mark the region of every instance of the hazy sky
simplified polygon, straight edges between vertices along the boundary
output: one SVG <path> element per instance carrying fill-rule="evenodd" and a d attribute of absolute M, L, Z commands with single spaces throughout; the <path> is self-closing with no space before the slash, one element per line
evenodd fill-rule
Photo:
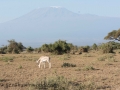
<path fill-rule="evenodd" d="M 67 8 L 67 9 L 77 13 L 84 14 L 93 14 L 103 16 L 116 17 L 120 17 L 120 0 L 0 0 L 0 23 L 8 21 L 21 16 L 37 8 L 40 8 L 52 6 L 61 6 Z"/>

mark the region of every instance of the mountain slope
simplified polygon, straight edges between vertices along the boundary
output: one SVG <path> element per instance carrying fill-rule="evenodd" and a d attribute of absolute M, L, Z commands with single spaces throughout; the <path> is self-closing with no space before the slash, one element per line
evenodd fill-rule
<path fill-rule="evenodd" d="M 46 43 L 54 42 L 54 41 L 59 39 L 68 40 L 68 42 L 72 42 L 73 44 L 82 45 L 89 45 L 95 43 L 100 43 L 102 42 L 105 35 L 109 32 L 114 29 L 118 29 L 120 27 L 119 22 L 120 24 L 120 18 L 108 17 L 103 17 L 94 15 L 84 14 L 80 14 L 74 13 L 64 8 L 46 7 L 48 8 L 44 8 L 36 9 L 27 14 L 23 16 L 10 21 L 5 23 L 0 24 L 0 42 L 1 40 L 0 46 L 2 43 L 2 41 L 6 40 L 15 39 L 16 41 L 20 41 L 24 44 L 29 46 L 32 44 L 35 47 L 37 42 L 39 46 L 40 45 Z M 29 45 L 28 44 L 28 43 L 32 43 Z"/>

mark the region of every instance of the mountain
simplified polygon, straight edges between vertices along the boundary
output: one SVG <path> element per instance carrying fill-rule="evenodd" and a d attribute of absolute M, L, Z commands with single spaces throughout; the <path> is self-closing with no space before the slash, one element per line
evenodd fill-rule
<path fill-rule="evenodd" d="M 120 27 L 120 18 L 112 17 L 106 17 L 94 15 L 86 14 L 78 14 L 68 10 L 66 8 L 60 7 L 45 7 L 47 8 L 42 8 L 36 9 L 30 12 L 25 15 L 10 21 L 3 23 L 0 24 L 0 45 L 4 44 L 4 41 L 14 39 L 23 43 L 23 45 L 36 47 L 46 43 L 52 43 L 58 39 L 67 40 L 67 42 L 70 42 L 76 45 L 91 45 L 94 43 L 99 43 L 104 42 L 104 38 L 107 34 L 109 32 L 115 29 L 119 29 Z"/>

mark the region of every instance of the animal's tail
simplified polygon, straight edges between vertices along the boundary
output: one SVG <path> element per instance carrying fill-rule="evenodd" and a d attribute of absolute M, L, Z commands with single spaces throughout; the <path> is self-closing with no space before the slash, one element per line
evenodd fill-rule
<path fill-rule="evenodd" d="M 51 58 L 49 56 L 49 68 L 51 68 L 51 60 L 50 62 Z"/>

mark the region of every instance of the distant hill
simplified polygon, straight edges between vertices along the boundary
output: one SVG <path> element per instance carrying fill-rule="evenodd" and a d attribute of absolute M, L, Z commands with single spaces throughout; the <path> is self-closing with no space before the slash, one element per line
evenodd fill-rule
<path fill-rule="evenodd" d="M 107 34 L 109 32 L 114 29 L 119 29 L 120 27 L 120 18 L 110 17 L 106 17 L 94 15 L 86 14 L 78 14 L 61 7 L 45 7 L 47 8 L 42 8 L 36 9 L 30 12 L 23 16 L 7 22 L 3 23 L 0 24 L 0 45 L 5 44 L 2 42 L 9 40 L 14 39 L 21 42 L 27 46 L 39 46 L 45 43 L 51 43 L 59 39 L 66 40 L 76 45 L 90 45 L 94 43 L 100 43 L 104 41 L 103 39 Z"/>

